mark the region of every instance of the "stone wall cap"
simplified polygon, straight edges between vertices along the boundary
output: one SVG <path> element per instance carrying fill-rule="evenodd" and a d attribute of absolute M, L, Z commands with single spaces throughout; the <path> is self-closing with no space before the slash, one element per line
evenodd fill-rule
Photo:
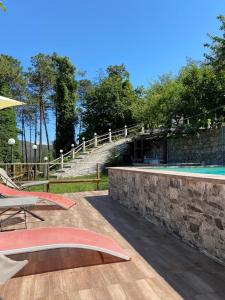
<path fill-rule="evenodd" d="M 225 176 L 223 175 L 202 174 L 197 173 L 183 172 L 179 172 L 162 170 L 144 169 L 132 167 L 110 167 L 107 169 L 111 170 L 115 170 L 127 172 L 143 173 L 144 174 L 148 173 L 148 174 L 165 176 L 185 178 L 191 180 L 200 181 L 198 180 L 209 182 L 214 182 L 218 184 L 225 184 Z"/>

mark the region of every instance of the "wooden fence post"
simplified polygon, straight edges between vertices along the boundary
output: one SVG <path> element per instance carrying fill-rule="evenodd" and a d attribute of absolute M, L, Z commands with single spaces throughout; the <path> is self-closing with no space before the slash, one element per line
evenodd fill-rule
<path fill-rule="evenodd" d="M 26 165 L 27 178 L 28 182 L 30 178 L 30 165 L 28 162 Z"/>
<path fill-rule="evenodd" d="M 18 173 L 19 176 L 23 174 L 22 167 L 22 163 L 20 163 L 19 166 L 19 173 L 18 171 L 19 175 Z"/>

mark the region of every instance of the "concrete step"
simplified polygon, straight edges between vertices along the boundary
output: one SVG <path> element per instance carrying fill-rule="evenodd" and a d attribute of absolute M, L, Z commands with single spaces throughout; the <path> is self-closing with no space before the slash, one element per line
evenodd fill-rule
<path fill-rule="evenodd" d="M 69 169 L 71 168 L 71 165 L 67 164 L 69 165 L 64 165 L 64 168 Z"/>
<path fill-rule="evenodd" d="M 127 140 L 120 140 L 122 141 L 118 141 L 110 143 L 105 143 L 95 148 L 90 149 L 90 152 L 89 150 L 85 153 L 79 153 L 77 157 L 70 163 L 65 163 L 70 166 L 70 168 L 66 168 L 57 172 L 54 172 L 58 179 L 59 178 L 73 177 L 85 175 L 95 173 L 96 169 L 96 163 L 100 163 L 102 168 L 106 162 L 107 158 L 110 154 L 112 149 L 115 148 L 121 153 L 126 149 L 127 145 Z"/>
<path fill-rule="evenodd" d="M 58 176 L 53 174 L 49 174 L 49 178 L 52 179 L 57 179 L 58 177 Z"/>
<path fill-rule="evenodd" d="M 57 173 L 65 173 L 65 170 L 64 169 L 60 169 L 55 171 Z"/>
<path fill-rule="evenodd" d="M 75 158 L 75 160 L 78 159 L 83 159 L 87 157 L 88 154 L 89 156 L 90 152 L 87 152 L 83 153 L 83 151 L 80 155 Z"/>

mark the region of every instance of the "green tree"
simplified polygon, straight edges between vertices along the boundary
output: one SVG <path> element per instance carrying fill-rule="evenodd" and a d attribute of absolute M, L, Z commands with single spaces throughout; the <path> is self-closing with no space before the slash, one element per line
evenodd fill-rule
<path fill-rule="evenodd" d="M 166 75 L 162 76 L 160 80 L 151 85 L 144 98 L 139 97 L 139 100 L 133 108 L 133 114 L 136 119 L 136 121 L 144 123 L 152 128 L 164 127 L 170 131 L 170 129 L 175 128 L 183 131 L 184 132 L 198 132 L 199 128 L 206 128 L 209 126 L 217 126 L 224 121 L 224 99 L 225 75 L 224 71 L 217 72 L 212 66 L 200 65 L 191 61 L 186 66 L 182 68 L 178 76 L 174 77 Z"/>
<path fill-rule="evenodd" d="M 53 59 L 56 74 L 55 91 L 54 99 L 56 114 L 56 131 L 55 150 L 58 155 L 60 148 L 67 152 L 71 149 L 71 144 L 75 142 L 75 126 L 77 119 L 77 109 L 76 105 L 77 103 L 77 91 L 78 85 L 75 79 L 76 69 L 68 57 L 64 57 L 54 54 Z"/>
<path fill-rule="evenodd" d="M 95 84 L 89 85 L 83 98 L 83 106 L 84 108 L 83 119 L 85 130 L 85 134 L 92 137 L 94 132 L 101 134 L 105 133 L 109 128 L 116 129 L 123 127 L 125 125 L 129 125 L 134 123 L 134 119 L 132 115 L 132 104 L 137 100 L 137 96 L 129 79 L 129 74 L 124 65 L 116 66 L 109 66 L 106 71 L 108 76 L 101 77 L 99 81 Z"/>
<path fill-rule="evenodd" d="M 77 103 L 78 117 L 78 130 L 79 144 L 81 141 L 81 134 L 84 128 L 83 127 L 83 118 L 84 110 L 83 106 L 82 106 L 85 100 L 86 95 L 90 93 L 93 87 L 92 83 L 90 80 L 84 79 L 82 79 L 78 81 L 78 99 Z"/>
<path fill-rule="evenodd" d="M 4 5 L 2 1 L 0 1 L 0 9 L 1 9 L 5 12 L 6 11 L 6 7 Z"/>
<path fill-rule="evenodd" d="M 135 89 L 136 96 L 136 101 L 133 102 L 131 106 L 132 114 L 132 116 L 135 122 L 144 124 L 148 124 L 147 118 L 148 120 L 147 114 L 145 114 L 146 110 L 147 102 L 146 98 L 147 94 L 147 90 L 142 86 L 140 86 Z"/>
<path fill-rule="evenodd" d="M 31 66 L 28 71 L 27 76 L 29 83 L 29 89 L 31 97 L 36 104 L 38 108 L 36 111 L 35 120 L 36 120 L 35 125 L 35 143 L 37 143 L 38 123 L 39 119 L 39 162 L 42 158 L 42 154 L 43 126 L 44 126 L 48 148 L 48 151 L 50 151 L 50 144 L 47 123 L 48 111 L 51 107 L 52 101 L 53 90 L 55 79 L 55 75 L 54 64 L 50 55 L 45 55 L 41 53 L 31 58 Z"/>
<path fill-rule="evenodd" d="M 178 81 L 182 83 L 183 87 L 182 94 L 182 106 L 183 114 L 185 118 L 189 118 L 189 127 L 193 127 L 197 130 L 201 127 L 208 127 L 208 121 L 210 118 L 212 126 L 217 123 L 215 116 L 219 118 L 224 116 L 224 101 L 225 73 L 222 71 L 218 72 L 211 66 L 202 65 L 198 66 L 196 63 L 191 63 L 182 69 L 178 78 Z"/>
<path fill-rule="evenodd" d="M 23 70 L 18 60 L 10 56 L 4 55 L 0 55 L 0 95 L 15 98 L 19 100 L 23 98 L 23 93 L 26 83 L 23 74 Z M 18 135 L 18 130 L 16 124 L 16 113 L 14 108 L 0 110 L 0 161 L 10 161 L 10 154 L 9 147 L 7 143 L 9 138 L 13 138 L 17 141 L 14 147 L 14 156 L 17 160 L 20 156 L 19 152 Z"/>
<path fill-rule="evenodd" d="M 174 122 L 178 123 L 182 117 L 181 106 L 181 96 L 182 86 L 176 79 L 169 75 L 165 75 L 160 78 L 160 80 L 152 84 L 146 93 L 145 99 L 139 97 L 138 103 L 133 109 L 133 113 L 136 118 L 136 120 L 150 126 L 152 128 L 160 127 L 171 128 Z"/>
<path fill-rule="evenodd" d="M 225 16 L 221 15 L 220 15 L 216 18 L 221 22 L 220 29 L 222 32 L 222 36 L 218 36 L 209 34 L 208 35 L 211 40 L 211 43 L 206 43 L 205 46 L 209 49 L 209 53 L 206 53 L 205 56 L 206 60 L 206 64 L 208 64 L 214 67 L 217 71 L 224 70 L 225 70 Z"/>

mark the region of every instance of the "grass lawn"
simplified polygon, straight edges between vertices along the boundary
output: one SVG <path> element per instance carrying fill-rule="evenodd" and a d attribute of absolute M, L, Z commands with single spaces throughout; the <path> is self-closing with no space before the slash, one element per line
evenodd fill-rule
<path fill-rule="evenodd" d="M 96 183 L 59 183 L 57 184 L 51 184 L 50 187 L 50 192 L 55 193 L 59 193 L 57 194 L 64 193 L 71 193 L 83 191 L 89 191 L 96 190 Z M 100 190 L 104 190 L 108 189 L 109 184 L 108 183 L 108 175 L 104 174 L 101 174 L 101 180 L 99 186 Z M 67 178 L 64 180 L 69 179 L 83 179 L 96 178 L 96 175 L 88 175 L 86 176 L 82 176 L 71 178 Z M 34 187 L 30 190 L 35 191 L 43 191 L 43 186 L 37 186 L 39 187 Z"/>

